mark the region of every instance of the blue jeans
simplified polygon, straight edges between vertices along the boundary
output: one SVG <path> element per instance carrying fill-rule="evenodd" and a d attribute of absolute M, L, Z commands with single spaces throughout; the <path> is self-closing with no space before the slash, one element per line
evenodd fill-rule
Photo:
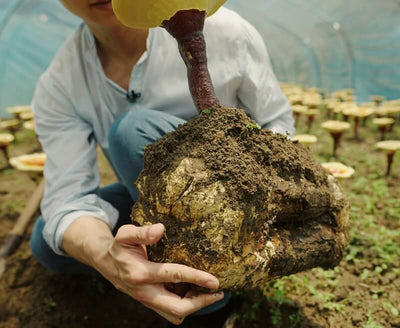
<path fill-rule="evenodd" d="M 110 203 L 119 210 L 119 219 L 113 232 L 114 236 L 118 229 L 123 225 L 131 223 L 129 219 L 132 206 L 138 199 L 138 192 L 134 184 L 143 167 L 143 157 L 145 146 L 154 142 L 165 134 L 174 130 L 186 121 L 176 117 L 159 111 L 149 110 L 134 110 L 123 115 L 114 122 L 110 130 L 109 137 L 110 156 L 112 164 L 121 181 L 102 188 L 97 191 L 98 196 Z M 43 238 L 42 233 L 45 223 L 42 217 L 39 217 L 35 224 L 31 237 L 30 244 L 33 255 L 43 266 L 57 273 L 78 274 L 98 274 L 94 269 L 69 257 L 60 256 L 53 252 Z M 230 298 L 230 293 L 227 293 L 224 299 L 197 312 L 196 315 L 201 315 L 211 313 L 225 306 Z"/>

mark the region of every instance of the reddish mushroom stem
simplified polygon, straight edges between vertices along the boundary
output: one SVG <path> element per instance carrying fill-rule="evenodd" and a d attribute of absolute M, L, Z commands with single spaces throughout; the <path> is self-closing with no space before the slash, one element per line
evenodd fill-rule
<path fill-rule="evenodd" d="M 357 140 L 359 140 L 359 117 L 355 116 L 354 119 L 354 138 Z"/>
<path fill-rule="evenodd" d="M 336 159 L 337 155 L 337 150 L 340 144 L 340 140 L 341 138 L 342 132 L 332 132 L 331 135 L 333 137 L 334 143 L 333 155 Z"/>
<path fill-rule="evenodd" d="M 385 126 L 379 126 L 379 128 L 381 135 L 381 139 L 380 139 L 381 141 L 385 140 L 386 130 L 387 132 L 387 126 L 383 125 Z"/>
<path fill-rule="evenodd" d="M 386 176 L 389 176 L 390 174 L 392 165 L 395 152 L 388 152 L 387 155 L 387 169 Z"/>
<path fill-rule="evenodd" d="M 178 12 L 171 18 L 163 22 L 162 25 L 178 42 L 180 53 L 186 65 L 188 73 L 189 88 L 194 102 L 199 112 L 208 109 L 219 106 L 220 103 L 215 93 L 207 65 L 206 45 L 203 33 L 204 23 L 206 15 L 206 11 L 192 10 L 183 10 Z"/>
<path fill-rule="evenodd" d="M 311 131 L 313 122 L 314 122 L 315 117 L 314 115 L 310 115 L 308 116 L 307 129 L 308 134 Z"/>
<path fill-rule="evenodd" d="M 1 145 L 3 146 L 0 146 L 0 149 L 2 153 L 3 153 L 6 160 L 8 166 L 10 165 L 9 162 L 9 157 L 7 147 L 9 146 L 5 145 Z"/>

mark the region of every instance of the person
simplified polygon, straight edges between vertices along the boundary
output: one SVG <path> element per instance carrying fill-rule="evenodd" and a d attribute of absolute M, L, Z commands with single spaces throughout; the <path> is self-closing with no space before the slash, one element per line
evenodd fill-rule
<path fill-rule="evenodd" d="M 169 291 L 164 284 L 185 282 L 217 291 L 219 283 L 216 277 L 208 273 L 175 263 L 153 263 L 147 259 L 146 245 L 156 244 L 166 230 L 161 223 L 139 228 L 130 223 L 130 209 L 139 196 L 134 183 L 142 169 L 144 147 L 198 115 L 189 91 L 185 65 L 179 54 L 176 42 L 163 28 L 145 29 L 128 29 L 115 18 L 110 0 L 59 0 L 69 11 L 82 19 L 83 23 L 59 51 L 46 71 L 39 80 L 32 103 L 38 137 L 47 156 L 44 172 L 46 182 L 44 198 L 41 203 L 41 216 L 35 224 L 31 239 L 31 250 L 37 260 L 49 269 L 59 273 L 101 274 L 119 290 L 137 300 L 174 324 L 180 324 L 190 313 L 209 313 L 225 306 L 228 298 L 222 293 L 196 293 L 191 289 L 183 298 Z M 236 13 L 222 7 L 218 12 L 206 20 L 204 33 L 207 45 L 210 72 L 217 95 L 223 105 L 242 108 L 263 127 L 281 133 L 293 133 L 294 127 L 291 109 L 279 86 L 272 69 L 264 42 L 254 27 Z M 97 145 L 99 145 L 112 166 L 118 178 L 118 182 L 101 188 L 97 162 Z"/>

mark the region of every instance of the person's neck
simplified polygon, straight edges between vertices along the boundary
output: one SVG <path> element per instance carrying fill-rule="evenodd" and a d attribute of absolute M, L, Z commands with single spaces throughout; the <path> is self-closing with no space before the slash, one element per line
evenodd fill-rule
<path fill-rule="evenodd" d="M 98 54 L 101 60 L 108 62 L 112 60 L 115 60 L 128 63 L 135 60 L 135 58 L 140 57 L 146 49 L 146 43 L 149 30 L 147 29 L 133 29 L 121 26 L 117 28 L 105 28 L 87 24 L 90 30 L 91 30 L 96 40 L 96 43 Z"/>

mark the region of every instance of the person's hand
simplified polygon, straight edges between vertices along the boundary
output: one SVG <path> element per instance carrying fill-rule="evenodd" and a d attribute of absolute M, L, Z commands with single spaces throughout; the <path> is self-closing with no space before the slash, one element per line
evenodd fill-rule
<path fill-rule="evenodd" d="M 217 278 L 208 273 L 179 264 L 161 263 L 150 262 L 147 257 L 146 246 L 157 243 L 164 232 L 164 227 L 161 223 L 150 226 L 138 227 L 131 225 L 125 225 L 120 228 L 115 238 L 109 240 L 108 251 L 95 260 L 95 268 L 119 290 L 129 295 L 174 324 L 181 324 L 185 317 L 223 298 L 223 293 L 205 294 L 189 290 L 183 298 L 167 290 L 164 283 L 189 283 L 216 291 L 219 285 Z"/>

